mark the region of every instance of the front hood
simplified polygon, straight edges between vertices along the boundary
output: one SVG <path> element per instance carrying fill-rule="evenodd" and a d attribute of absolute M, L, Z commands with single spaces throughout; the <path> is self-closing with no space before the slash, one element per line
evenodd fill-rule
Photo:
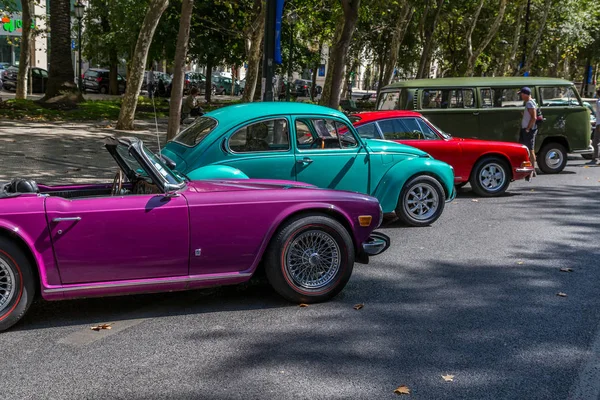
<path fill-rule="evenodd" d="M 214 192 L 231 191 L 254 190 L 293 189 L 314 189 L 316 186 L 305 183 L 294 181 L 278 180 L 256 179 L 244 179 L 240 180 L 212 180 L 192 181 L 187 183 L 189 187 L 197 192 Z"/>
<path fill-rule="evenodd" d="M 365 139 L 365 141 L 370 151 L 370 152 L 377 153 L 403 154 L 407 154 L 419 157 L 429 157 L 428 153 L 414 147 L 403 144 L 390 141 L 386 140 L 372 139 Z"/>

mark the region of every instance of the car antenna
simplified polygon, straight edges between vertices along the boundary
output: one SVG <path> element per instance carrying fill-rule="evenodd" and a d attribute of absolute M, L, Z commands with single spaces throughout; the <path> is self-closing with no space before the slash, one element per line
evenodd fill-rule
<path fill-rule="evenodd" d="M 157 116 L 154 98 L 154 93 L 152 93 L 151 96 L 153 107 L 155 119 L 155 124 L 157 141 L 158 149 L 158 155 L 162 154 L 161 153 L 160 138 L 158 127 Z"/>

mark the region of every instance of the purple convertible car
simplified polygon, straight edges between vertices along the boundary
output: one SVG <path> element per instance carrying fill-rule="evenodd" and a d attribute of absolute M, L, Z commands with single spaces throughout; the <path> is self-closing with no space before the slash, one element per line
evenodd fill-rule
<path fill-rule="evenodd" d="M 373 232 L 383 217 L 377 199 L 362 194 L 320 189 L 296 182 L 246 179 L 190 181 L 173 170 L 172 161 L 148 151 L 140 140 L 133 138 L 108 138 L 105 146 L 120 167 L 112 184 L 45 186 L 26 179 L 16 179 L 0 186 L 0 331 L 7 329 L 24 316 L 37 291 L 47 300 L 181 290 L 240 283 L 249 279 L 259 268 L 263 268 L 270 283 L 277 292 L 290 301 L 309 303 L 327 300 L 341 291 L 351 276 L 354 262 L 367 263 L 369 255 L 376 255 L 387 249 L 390 240 L 384 235 Z"/>

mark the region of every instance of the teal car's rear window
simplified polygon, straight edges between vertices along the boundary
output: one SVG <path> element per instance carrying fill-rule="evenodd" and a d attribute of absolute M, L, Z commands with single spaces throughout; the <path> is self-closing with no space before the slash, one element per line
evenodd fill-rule
<path fill-rule="evenodd" d="M 199 117 L 193 124 L 179 133 L 174 139 L 175 142 L 182 144 L 186 146 L 192 147 L 198 144 L 217 126 L 217 122 L 215 119 L 207 117 Z"/>

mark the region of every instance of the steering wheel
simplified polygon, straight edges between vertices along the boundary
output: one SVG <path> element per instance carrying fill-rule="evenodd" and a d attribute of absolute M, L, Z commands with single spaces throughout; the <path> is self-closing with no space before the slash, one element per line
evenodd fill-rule
<path fill-rule="evenodd" d="M 120 194 L 123 186 L 123 173 L 121 169 L 119 169 L 115 176 L 113 180 L 113 184 L 111 192 L 111 196 L 116 196 Z"/>

